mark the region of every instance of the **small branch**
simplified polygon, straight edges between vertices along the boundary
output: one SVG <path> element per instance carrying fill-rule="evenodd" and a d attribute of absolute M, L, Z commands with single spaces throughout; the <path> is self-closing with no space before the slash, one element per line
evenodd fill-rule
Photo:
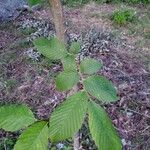
<path fill-rule="evenodd" d="M 126 109 L 129 111 L 143 116 L 150 119 L 150 117 L 144 114 L 131 109 Z"/>
<path fill-rule="evenodd" d="M 4 139 L 4 149 L 7 150 L 6 143 L 6 139 Z"/>
<path fill-rule="evenodd" d="M 79 139 L 79 133 L 76 133 L 74 137 L 73 145 L 74 149 L 75 150 L 79 150 L 80 146 Z M 69 90 L 71 91 L 67 94 L 67 98 L 68 97 L 72 95 L 78 91 L 78 87 L 76 86 L 75 86 L 71 89 L 73 90 Z"/>
<path fill-rule="evenodd" d="M 80 148 L 79 137 L 79 133 L 77 133 L 74 137 L 73 149 L 75 150 L 79 150 Z"/>
<path fill-rule="evenodd" d="M 75 150 L 79 150 L 80 146 L 79 139 L 79 133 L 76 133 L 74 137 L 73 145 L 74 149 Z M 67 95 L 67 97 L 71 96 L 72 95 L 78 91 L 78 89 L 77 85 L 73 87 L 72 90 L 71 89 Z"/>

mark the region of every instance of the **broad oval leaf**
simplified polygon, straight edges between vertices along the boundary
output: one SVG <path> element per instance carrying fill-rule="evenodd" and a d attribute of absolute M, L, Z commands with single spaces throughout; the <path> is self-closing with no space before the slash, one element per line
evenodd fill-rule
<path fill-rule="evenodd" d="M 48 129 L 47 122 L 45 121 L 40 121 L 42 122 L 37 122 L 32 125 L 23 132 L 20 136 L 14 148 L 14 150 L 47 150 L 48 148 Z"/>
<path fill-rule="evenodd" d="M 99 100 L 101 100 L 103 102 L 107 103 L 117 101 L 118 99 L 116 90 L 113 85 L 112 82 L 111 82 L 104 77 L 102 76 L 95 75 L 88 77 L 84 82 L 84 86 L 87 92 L 91 95 Z"/>
<path fill-rule="evenodd" d="M 33 43 L 34 43 L 35 46 L 41 54 L 48 58 L 52 60 L 58 60 L 66 56 L 67 54 L 66 47 L 65 49 L 65 44 L 58 40 L 58 39 L 54 37 L 50 40 L 43 38 L 41 38 L 35 39 Z"/>
<path fill-rule="evenodd" d="M 63 72 L 59 74 L 56 78 L 56 86 L 57 90 L 61 91 L 65 91 L 70 90 L 76 83 L 77 85 L 77 83 L 79 80 L 79 76 L 77 72 Z"/>
<path fill-rule="evenodd" d="M 88 98 L 86 92 L 82 91 L 81 91 L 69 97 L 52 113 L 50 120 L 50 128 L 49 126 L 50 132 L 50 138 L 52 142 L 56 142 L 60 141 L 73 137 L 75 133 L 79 130 L 83 122 L 86 112 L 87 108 Z"/>
<path fill-rule="evenodd" d="M 0 108 L 0 128 L 1 128 L 7 131 L 16 131 L 26 127 L 30 125 L 36 121 L 36 119 L 35 119 L 33 114 L 29 108 L 27 106 L 23 105 L 6 105 L 1 107 Z"/>
<path fill-rule="evenodd" d="M 111 121 L 107 115 L 104 109 L 93 102 L 90 102 L 89 106 L 88 107 L 89 128 L 93 139 L 99 150 L 122 150 L 122 147 L 120 139 Z"/>
<path fill-rule="evenodd" d="M 73 42 L 70 47 L 69 52 L 72 54 L 78 54 L 80 51 L 80 43 L 78 42 Z"/>
<path fill-rule="evenodd" d="M 90 58 L 86 58 L 86 59 L 82 61 L 80 65 L 80 69 L 81 73 L 86 74 L 93 74 L 97 72 L 101 69 L 102 65 L 100 62 L 94 59 Z"/>
<path fill-rule="evenodd" d="M 69 72 L 72 71 L 77 72 L 77 67 L 75 59 L 75 56 L 71 55 L 67 55 L 66 57 L 62 59 L 63 67 L 63 68 L 65 72 Z"/>

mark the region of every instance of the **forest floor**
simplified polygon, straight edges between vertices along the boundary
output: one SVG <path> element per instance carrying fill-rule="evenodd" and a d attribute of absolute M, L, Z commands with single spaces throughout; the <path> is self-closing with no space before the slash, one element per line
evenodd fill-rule
<path fill-rule="evenodd" d="M 144 6 L 130 6 L 122 4 L 115 5 L 113 4 L 105 4 L 97 5 L 91 2 L 90 4 L 77 8 L 64 7 L 67 38 L 69 42 L 76 40 L 81 40 L 84 51 L 83 57 L 93 57 L 103 62 L 104 68 L 98 73 L 104 75 L 113 81 L 118 90 L 118 94 L 121 100 L 116 103 L 105 106 L 114 124 L 120 135 L 125 150 L 150 150 L 150 32 L 149 28 L 150 22 L 150 17 L 149 8 L 145 8 Z M 19 103 L 25 103 L 34 111 L 37 118 L 43 119 L 47 119 L 55 107 L 64 100 L 65 94 L 58 92 L 55 88 L 53 77 L 55 77 L 61 69 L 60 65 L 50 61 L 40 56 L 33 47 L 32 40 L 37 37 L 42 36 L 48 37 L 54 35 L 54 27 L 52 23 L 52 17 L 48 7 L 32 12 L 24 11 L 16 18 L 12 21 L 0 24 L 0 104 Z M 119 27 L 110 20 L 110 15 L 116 10 L 122 8 L 132 8 L 138 13 L 138 17 L 142 20 L 140 22 L 135 24 L 131 23 L 125 26 Z M 0 150 L 4 150 L 4 146 L 11 150 L 14 140 L 18 135 L 17 133 L 13 134 L 2 131 L 0 133 Z M 83 149 L 90 149 L 94 150 L 93 146 L 88 143 L 84 142 Z M 89 137 L 86 133 L 82 133 L 82 137 L 81 141 L 87 141 Z"/>

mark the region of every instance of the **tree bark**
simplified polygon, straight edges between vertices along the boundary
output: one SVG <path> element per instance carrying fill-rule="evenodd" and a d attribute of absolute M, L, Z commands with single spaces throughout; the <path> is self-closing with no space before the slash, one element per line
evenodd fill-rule
<path fill-rule="evenodd" d="M 75 150 L 79 150 L 80 148 L 79 137 L 79 133 L 76 133 L 75 137 L 74 135 L 73 148 Z"/>
<path fill-rule="evenodd" d="M 63 12 L 63 8 L 60 0 L 49 0 L 49 2 L 51 6 L 52 13 L 55 26 L 56 34 L 57 37 L 60 41 L 65 42 L 65 34 L 64 21 Z"/>

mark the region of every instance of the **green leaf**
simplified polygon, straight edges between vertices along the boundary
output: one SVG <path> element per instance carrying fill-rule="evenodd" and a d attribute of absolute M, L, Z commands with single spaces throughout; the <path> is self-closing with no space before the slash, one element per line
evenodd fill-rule
<path fill-rule="evenodd" d="M 14 148 L 14 150 L 47 150 L 48 148 L 48 129 L 47 122 L 45 121 L 40 121 L 42 122 L 37 122 L 32 125 L 20 135 L 19 139 L 16 144 Z"/>
<path fill-rule="evenodd" d="M 115 101 L 119 100 L 118 99 L 116 90 L 113 85 L 112 82 L 111 82 L 104 77 L 102 76 L 101 76 L 94 75 L 89 77 L 84 81 L 84 84 L 86 91 L 94 97 L 102 101 L 107 103 Z"/>
<path fill-rule="evenodd" d="M 41 4 L 42 0 L 28 0 L 29 5 L 32 6 L 39 4 Z"/>
<path fill-rule="evenodd" d="M 81 73 L 88 74 L 93 74 L 97 72 L 101 69 L 102 65 L 100 62 L 94 59 L 90 58 L 87 58 L 81 62 L 80 67 Z"/>
<path fill-rule="evenodd" d="M 69 72 L 72 71 L 77 72 L 77 68 L 75 58 L 75 56 L 71 55 L 67 55 L 64 59 L 63 57 L 62 64 L 63 62 L 63 67 L 65 72 Z"/>
<path fill-rule="evenodd" d="M 0 108 L 0 128 L 1 128 L 7 131 L 16 131 L 26 127 L 30 125 L 36 121 L 36 119 L 35 119 L 33 114 L 29 108 L 27 106 L 23 105 L 6 105 L 1 107 Z"/>
<path fill-rule="evenodd" d="M 90 102 L 88 110 L 89 118 L 89 124 L 90 132 L 94 141 L 97 146 L 99 150 L 122 150 L 122 147 L 120 139 L 116 131 L 113 126 L 111 121 L 107 115 L 104 109 L 93 102 Z"/>
<path fill-rule="evenodd" d="M 35 40 L 33 41 L 35 42 L 33 42 L 35 46 L 41 54 L 48 58 L 52 60 L 58 60 L 66 56 L 67 54 L 67 52 L 65 48 L 65 44 L 61 42 L 56 38 L 55 37 L 50 40 L 43 38 L 39 38 Z"/>
<path fill-rule="evenodd" d="M 59 74 L 56 78 L 56 86 L 57 90 L 62 91 L 66 91 L 71 89 L 74 85 L 78 83 L 79 79 L 79 77 L 78 73 L 74 72 L 63 72 Z"/>
<path fill-rule="evenodd" d="M 73 54 L 78 54 L 80 51 L 80 43 L 78 42 L 73 42 L 71 45 L 70 49 L 69 50 L 70 53 Z"/>
<path fill-rule="evenodd" d="M 88 98 L 86 93 L 82 91 L 81 91 L 67 98 L 59 107 L 54 110 L 50 119 L 50 138 L 52 142 L 56 142 L 60 141 L 73 137 L 75 133 L 79 130 L 82 124 L 86 113 L 87 107 Z"/>

